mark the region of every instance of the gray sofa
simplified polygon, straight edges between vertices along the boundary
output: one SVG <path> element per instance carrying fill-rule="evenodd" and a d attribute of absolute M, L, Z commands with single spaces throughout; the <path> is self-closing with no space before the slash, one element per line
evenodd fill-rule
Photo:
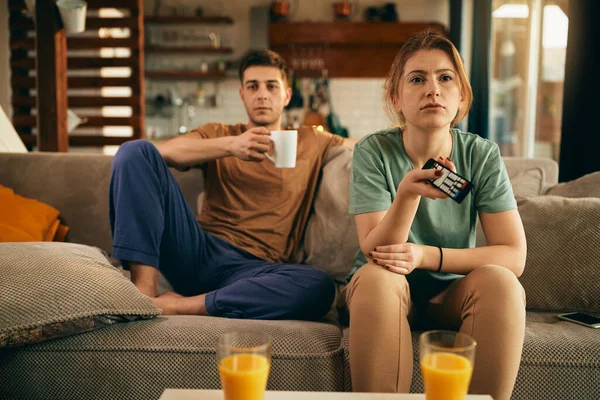
<path fill-rule="evenodd" d="M 348 356 L 348 329 L 338 323 L 336 312 L 333 308 L 327 318 L 320 322 L 235 320 L 196 316 L 162 316 L 152 319 L 112 325 L 98 330 L 31 345 L 0 349 L 0 398 L 57 399 L 157 399 L 165 388 L 219 388 L 215 351 L 217 337 L 223 332 L 250 328 L 263 330 L 273 337 L 273 362 L 268 388 L 274 390 L 329 391 L 351 391 L 351 383 Z M 519 208 L 524 221 L 530 251 L 525 272 L 521 280 L 527 292 L 528 310 L 524 352 L 513 398 L 518 400 L 549 399 L 600 399 L 600 332 L 556 319 L 557 312 L 572 310 L 600 312 L 600 291 L 598 275 L 600 268 L 600 199 L 572 198 L 543 195 L 578 193 L 578 197 L 599 195 L 600 180 L 596 175 L 584 181 L 557 185 L 558 166 L 550 160 L 504 159 L 517 195 L 529 196 L 519 200 Z M 111 243 L 107 212 L 111 156 L 97 155 L 33 153 L 29 154 L 0 154 L 0 184 L 14 189 L 16 193 L 43 201 L 59 209 L 64 222 L 70 226 L 69 241 L 91 245 L 110 251 Z M 340 282 L 349 269 L 357 244 L 352 218 L 346 214 L 348 181 L 351 158 L 351 151 L 335 149 L 329 153 L 311 218 L 307 226 L 302 257 L 308 263 L 326 269 Z M 195 170 L 185 173 L 174 172 L 189 204 L 195 209 L 202 187 L 201 173 Z M 415 368 L 411 392 L 423 392 L 419 368 Z M 419 332 L 413 333 L 415 349 Z"/>

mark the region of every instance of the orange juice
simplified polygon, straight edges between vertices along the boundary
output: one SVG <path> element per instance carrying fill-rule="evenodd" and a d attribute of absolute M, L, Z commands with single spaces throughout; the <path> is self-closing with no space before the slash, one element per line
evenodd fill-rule
<path fill-rule="evenodd" d="M 223 358 L 219 366 L 219 371 L 225 400 L 263 400 L 266 388 L 270 365 L 268 359 L 261 355 L 245 353 L 236 354 Z"/>
<path fill-rule="evenodd" d="M 426 400 L 465 400 L 472 373 L 472 365 L 468 359 L 460 355 L 440 352 L 427 354 L 421 361 L 421 367 L 425 388 Z"/>

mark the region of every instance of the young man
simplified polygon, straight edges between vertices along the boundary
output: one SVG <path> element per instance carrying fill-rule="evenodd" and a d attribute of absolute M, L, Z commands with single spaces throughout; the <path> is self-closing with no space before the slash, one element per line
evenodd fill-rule
<path fill-rule="evenodd" d="M 334 297 L 334 283 L 325 272 L 310 266 L 288 263 L 299 243 L 315 193 L 318 175 L 327 150 L 338 145 L 354 146 L 352 141 L 307 127 L 299 128 L 296 168 L 278 169 L 264 156 L 270 149 L 269 131 L 281 129 L 282 111 L 291 98 L 286 63 L 277 53 L 266 50 L 250 52 L 242 61 L 239 72 L 241 82 L 240 95 L 248 115 L 248 123 L 234 125 L 208 124 L 166 142 L 157 149 L 147 141 L 134 141 L 123 144 L 114 159 L 110 191 L 110 219 L 113 236 L 113 257 L 120 259 L 130 269 L 133 283 L 167 314 L 192 314 L 255 319 L 316 319 L 328 312 Z M 183 170 L 198 166 L 203 169 L 205 180 L 205 199 L 197 221 L 169 171 L 168 166 Z M 158 293 L 157 286 L 159 269 L 173 286 L 174 292 Z"/>

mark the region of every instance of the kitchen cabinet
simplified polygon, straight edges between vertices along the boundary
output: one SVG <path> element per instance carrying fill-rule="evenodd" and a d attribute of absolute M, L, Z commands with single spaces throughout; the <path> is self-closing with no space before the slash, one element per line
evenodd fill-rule
<path fill-rule="evenodd" d="M 428 28 L 436 30 L 447 36 L 447 30 L 442 24 L 431 22 L 409 22 L 405 23 L 387 22 L 274 22 L 269 25 L 269 36 L 270 48 L 283 56 L 298 77 L 312 77 L 321 76 L 323 69 L 327 69 L 328 77 L 343 78 L 379 78 L 386 77 L 396 54 L 401 47 L 413 34 Z"/>

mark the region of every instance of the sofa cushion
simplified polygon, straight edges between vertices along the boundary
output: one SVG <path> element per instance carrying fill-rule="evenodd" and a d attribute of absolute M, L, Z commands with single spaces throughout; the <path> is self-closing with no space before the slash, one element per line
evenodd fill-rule
<path fill-rule="evenodd" d="M 78 399 L 157 399 L 166 388 L 193 388 L 220 389 L 216 355 L 217 342 L 220 334 L 232 331 L 259 330 L 268 334 L 273 341 L 271 370 L 268 383 L 268 390 L 327 391 L 344 391 L 344 363 L 340 328 L 333 324 L 318 322 L 245 320 L 198 316 L 161 316 L 154 319 L 114 325 L 100 330 L 25 347 L 6 350 L 0 366 L 0 398 L 68 398 L 68 394 L 75 393 Z"/>
<path fill-rule="evenodd" d="M 527 240 L 528 248 L 526 267 L 520 280 L 525 289 L 527 297 L 527 308 L 531 310 L 560 311 L 575 310 L 593 312 L 600 312 L 600 281 L 597 276 L 600 266 L 600 198 L 584 198 L 576 199 L 553 196 L 538 196 L 519 199 L 518 205 Z"/>
<path fill-rule="evenodd" d="M 548 186 L 556 184 L 558 181 L 558 163 L 552 159 L 542 158 L 504 157 L 503 158 L 508 174 L 511 179 L 523 172 L 528 171 L 533 173 L 532 170 L 537 169 L 543 171 L 543 182 L 544 186 Z"/>
<path fill-rule="evenodd" d="M 337 281 L 344 282 L 353 265 L 356 252 L 359 247 L 357 234 L 353 216 L 348 213 L 349 187 L 350 171 L 352 160 L 352 150 L 339 146 L 331 149 L 328 153 L 323 169 L 322 179 L 313 203 L 314 211 L 308 221 L 304 240 L 305 262 L 328 272 Z"/>
<path fill-rule="evenodd" d="M 599 335 L 597 330 L 592 329 L 558 319 L 555 313 L 537 312 L 527 312 L 524 346 L 521 361 L 521 365 L 512 398 L 527 399 L 598 399 L 598 391 L 600 379 L 600 349 L 598 345 Z"/>
<path fill-rule="evenodd" d="M 510 177 L 513 193 L 516 196 L 535 196 L 543 194 L 544 182 L 544 170 L 540 167 L 531 167 L 531 168 L 517 172 L 516 174 Z"/>
<path fill-rule="evenodd" d="M 100 328 L 107 325 L 143 318 L 150 318 L 159 314 L 160 310 L 113 266 L 109 262 L 99 249 L 78 244 L 29 242 L 31 243 L 0 243 L 0 294 L 0 347 L 9 347 L 38 342 Z"/>
<path fill-rule="evenodd" d="M 546 194 L 550 195 L 576 198 L 583 197 L 600 197 L 600 171 L 596 172 L 590 173 L 572 181 L 562 183 L 554 185 L 548 188 Z"/>

